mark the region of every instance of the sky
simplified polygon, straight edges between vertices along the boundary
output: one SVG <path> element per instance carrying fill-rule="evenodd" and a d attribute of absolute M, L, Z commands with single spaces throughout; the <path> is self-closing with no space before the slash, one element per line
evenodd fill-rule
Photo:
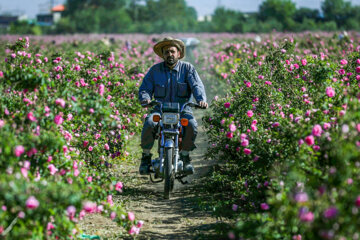
<path fill-rule="evenodd" d="M 187 4 L 195 8 L 199 16 L 211 15 L 217 6 L 222 6 L 226 8 L 231 9 L 238 10 L 244 12 L 248 12 L 257 11 L 259 6 L 263 0 L 186 0 Z M 49 7 L 50 0 L 0 0 L 0 14 L 5 12 L 10 13 L 17 15 L 27 15 L 29 19 L 35 18 L 36 14 L 42 12 L 44 13 Z M 320 9 L 321 3 L 324 0 L 293 0 L 296 4 L 297 7 L 306 7 L 316 9 Z M 351 0 L 352 5 L 360 5 L 360 0 Z M 67 0 L 53 0 L 55 4 L 62 4 Z"/>

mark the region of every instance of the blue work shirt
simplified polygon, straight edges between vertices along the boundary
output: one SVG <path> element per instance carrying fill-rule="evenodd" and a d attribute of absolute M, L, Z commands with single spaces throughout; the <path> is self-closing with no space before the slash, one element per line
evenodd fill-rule
<path fill-rule="evenodd" d="M 204 86 L 198 74 L 193 65 L 187 62 L 178 61 L 174 68 L 170 69 L 164 62 L 159 63 L 152 66 L 144 78 L 139 90 L 139 98 L 140 102 L 153 99 L 152 97 L 161 102 L 174 102 L 180 103 L 180 109 L 186 103 L 192 101 L 192 95 L 198 103 L 202 101 L 206 102 L 206 95 Z M 184 111 L 191 112 L 191 109 L 188 105 Z"/>

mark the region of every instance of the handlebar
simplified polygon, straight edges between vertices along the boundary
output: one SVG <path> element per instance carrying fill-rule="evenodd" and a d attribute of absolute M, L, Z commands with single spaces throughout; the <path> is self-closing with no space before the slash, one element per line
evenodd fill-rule
<path fill-rule="evenodd" d="M 182 112 L 185 107 L 188 106 L 193 107 L 197 109 L 205 109 L 207 108 L 203 107 L 196 103 L 192 102 L 187 102 L 189 103 L 185 103 L 182 108 L 181 111 Z M 152 107 L 162 104 L 160 101 L 154 100 L 149 103 L 141 104 L 142 107 Z"/>
<path fill-rule="evenodd" d="M 151 101 L 150 103 L 141 104 L 142 107 L 153 107 L 157 105 L 160 105 L 162 103 L 160 101 L 154 100 L 155 101 Z"/>
<path fill-rule="evenodd" d="M 205 109 L 207 108 L 203 107 L 196 103 L 190 102 L 185 104 L 184 104 L 183 108 L 185 108 L 185 106 L 190 105 L 188 106 L 193 107 L 199 109 Z"/>

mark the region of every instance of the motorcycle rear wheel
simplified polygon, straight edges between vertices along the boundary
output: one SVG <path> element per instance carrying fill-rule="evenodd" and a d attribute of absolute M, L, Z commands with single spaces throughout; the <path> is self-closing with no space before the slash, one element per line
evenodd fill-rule
<path fill-rule="evenodd" d="M 169 199 L 174 185 L 174 176 L 172 167 L 173 149 L 171 148 L 165 148 L 165 157 L 164 166 L 165 176 L 164 193 L 164 197 L 165 199 Z"/>

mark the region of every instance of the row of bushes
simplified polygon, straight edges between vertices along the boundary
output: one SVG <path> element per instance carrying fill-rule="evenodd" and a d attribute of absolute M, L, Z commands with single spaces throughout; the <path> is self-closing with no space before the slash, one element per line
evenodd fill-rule
<path fill-rule="evenodd" d="M 139 44 L 128 50 L 118 49 L 110 49 L 103 44 L 93 52 L 85 51 L 98 46 L 92 43 L 75 47 L 66 43 L 62 46 L 41 43 L 30 45 L 29 38 L 21 38 L 15 43 L 7 45 L 4 50 L 5 60 L 0 67 L 0 165 L 2 170 L 0 174 L 0 223 L 0 236 L 10 239 L 65 239 L 76 238 L 81 232 L 76 223 L 91 213 L 100 213 L 116 222 L 131 234 L 139 233 L 143 221 L 135 220 L 133 212 L 127 213 L 122 206 L 114 204 L 114 198 L 122 192 L 124 177 L 113 171 L 112 167 L 128 158 L 127 143 L 135 133 L 139 132 L 143 110 L 134 100 L 137 90 L 145 69 L 152 64 L 152 59 L 142 58 L 132 58 L 148 48 L 148 44 Z"/>
<path fill-rule="evenodd" d="M 211 147 L 207 154 L 208 158 L 222 158 L 221 167 L 211 175 L 208 187 L 222 193 L 221 202 L 230 209 L 237 220 L 228 233 L 231 240 L 237 237 L 248 239 L 355 239 L 360 224 L 356 221 L 360 205 L 359 181 L 360 137 L 359 93 L 360 67 L 360 57 L 359 48 L 355 44 L 359 40 L 354 36 L 345 39 L 309 36 L 302 38 L 293 37 L 265 39 L 261 42 L 246 41 L 217 44 L 209 65 L 212 71 L 231 86 L 225 98 L 216 98 L 211 107 L 213 112 L 203 118 Z"/>

